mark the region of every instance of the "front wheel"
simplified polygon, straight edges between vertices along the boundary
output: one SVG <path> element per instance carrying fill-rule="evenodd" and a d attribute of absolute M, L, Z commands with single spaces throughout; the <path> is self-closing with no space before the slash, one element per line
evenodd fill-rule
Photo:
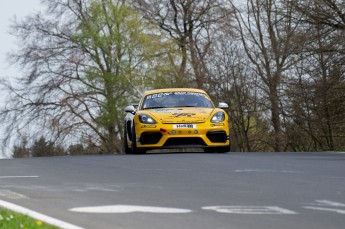
<path fill-rule="evenodd" d="M 123 149 L 126 155 L 127 154 L 132 154 L 132 149 L 128 147 L 128 137 L 126 125 L 125 124 L 123 139 Z"/>
<path fill-rule="evenodd" d="M 144 154 L 146 153 L 146 149 L 142 149 L 137 147 L 136 141 L 136 137 L 135 128 L 133 124 L 132 131 L 132 140 L 131 145 L 132 149 L 131 149 L 133 154 Z"/>

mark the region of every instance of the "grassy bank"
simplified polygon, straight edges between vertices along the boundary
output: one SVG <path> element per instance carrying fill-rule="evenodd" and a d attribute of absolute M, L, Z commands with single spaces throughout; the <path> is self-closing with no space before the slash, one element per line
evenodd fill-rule
<path fill-rule="evenodd" d="M 0 209 L 0 228 L 3 229 L 57 229 L 59 228 L 43 223 L 42 221 L 36 220 L 25 215 L 20 214 L 4 209 Z"/>

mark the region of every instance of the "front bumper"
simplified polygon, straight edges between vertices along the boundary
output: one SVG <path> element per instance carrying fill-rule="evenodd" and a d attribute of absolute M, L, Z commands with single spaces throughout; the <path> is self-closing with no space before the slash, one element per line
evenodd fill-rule
<path fill-rule="evenodd" d="M 139 148 L 155 149 L 156 148 L 197 148 L 218 147 L 229 146 L 230 142 L 229 135 L 229 127 L 226 122 L 222 123 L 199 123 L 195 124 L 197 128 L 174 128 L 174 124 L 168 124 L 150 125 L 139 123 L 135 123 L 136 141 L 138 149 Z"/>

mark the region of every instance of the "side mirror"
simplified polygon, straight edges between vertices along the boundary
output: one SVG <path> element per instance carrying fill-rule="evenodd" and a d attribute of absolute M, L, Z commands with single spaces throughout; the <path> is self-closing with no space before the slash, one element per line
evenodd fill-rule
<path fill-rule="evenodd" d="M 136 110 L 133 105 L 130 105 L 126 107 L 125 110 L 126 113 L 130 113 L 134 114 L 136 111 Z"/>
<path fill-rule="evenodd" d="M 218 108 L 225 109 L 229 107 L 227 103 L 221 102 L 218 104 Z"/>
<path fill-rule="evenodd" d="M 135 107 L 133 108 L 137 108 L 139 106 L 139 102 L 133 102 L 129 104 L 133 106 Z"/>

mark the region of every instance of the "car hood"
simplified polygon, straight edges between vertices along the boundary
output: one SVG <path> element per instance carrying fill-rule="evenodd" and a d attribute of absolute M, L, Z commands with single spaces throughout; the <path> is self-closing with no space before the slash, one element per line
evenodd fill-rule
<path fill-rule="evenodd" d="M 189 108 L 169 108 L 155 109 L 149 110 L 150 115 L 154 118 L 162 123 L 166 124 L 171 123 L 202 123 L 206 121 L 210 118 L 211 113 L 213 112 L 214 108 L 205 108 L 195 107 L 191 108 L 187 107 Z"/>

